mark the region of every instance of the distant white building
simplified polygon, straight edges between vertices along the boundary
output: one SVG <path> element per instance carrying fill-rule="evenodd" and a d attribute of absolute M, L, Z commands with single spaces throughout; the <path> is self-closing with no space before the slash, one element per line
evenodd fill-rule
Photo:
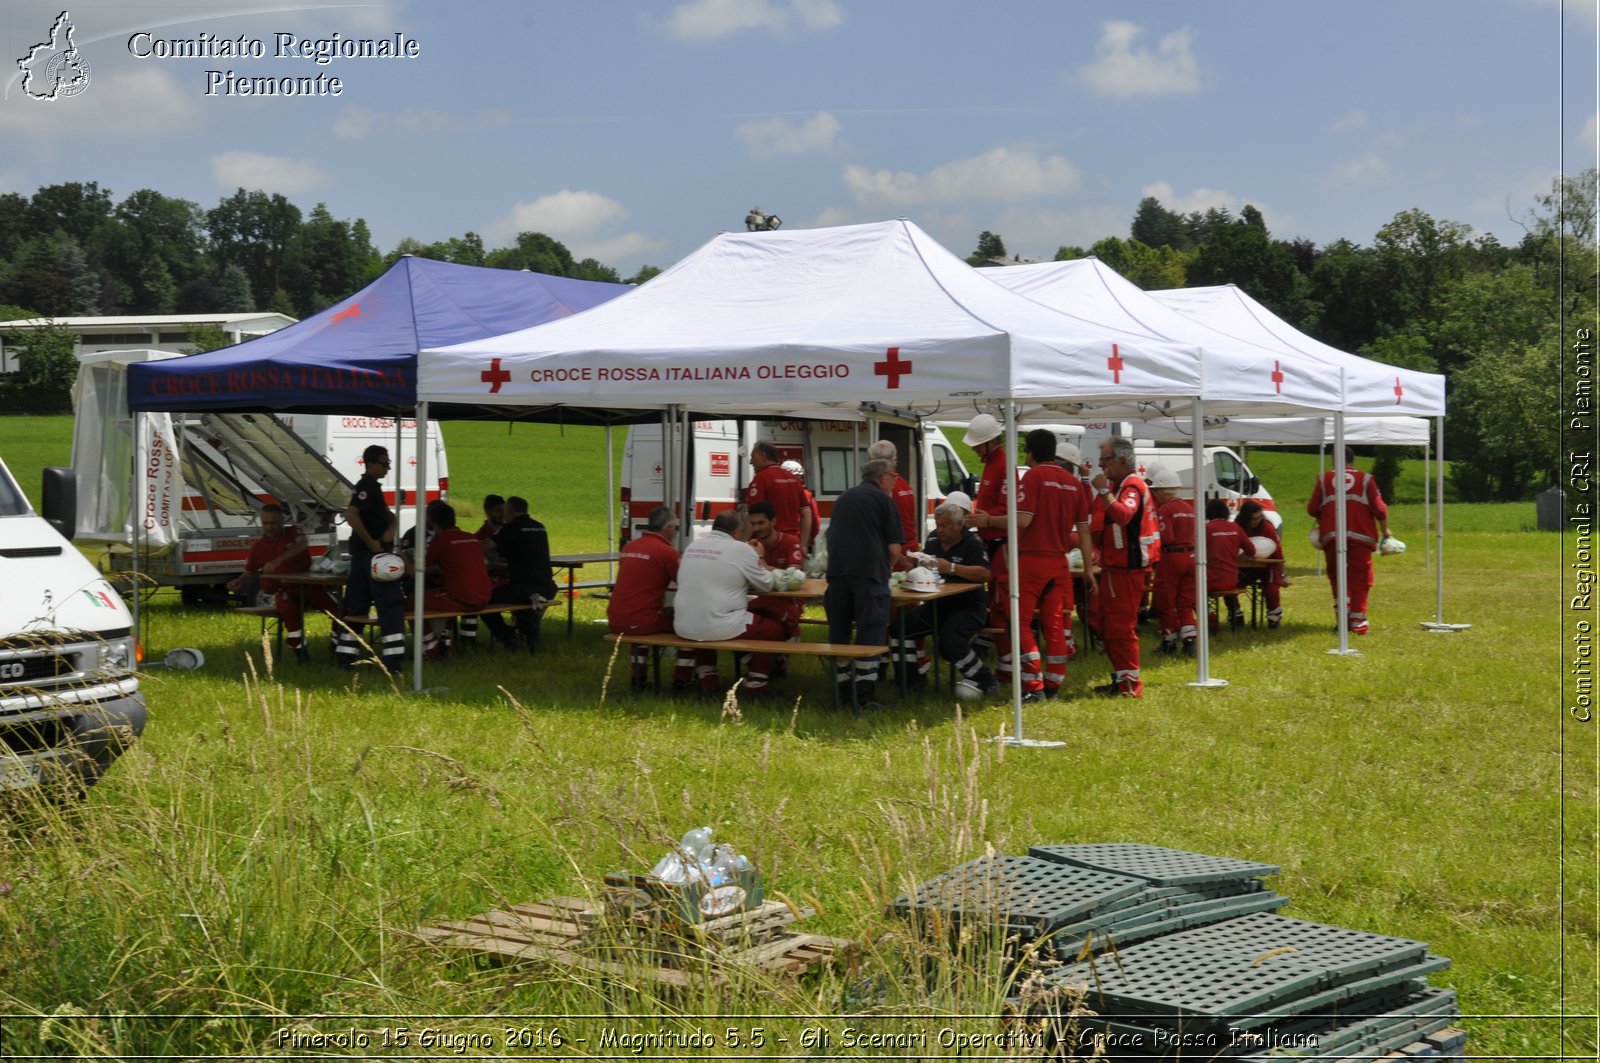
<path fill-rule="evenodd" d="M 80 355 L 109 350 L 142 349 L 184 352 L 193 347 L 190 330 L 196 326 L 207 325 L 219 328 L 236 342 L 273 332 L 296 321 L 294 317 L 272 312 L 257 313 L 148 315 L 119 317 L 67 317 L 51 319 L 35 318 L 0 321 L 0 375 L 9 375 L 21 370 L 14 350 L 20 332 L 53 322 L 68 327 L 76 336 L 76 353 Z"/>

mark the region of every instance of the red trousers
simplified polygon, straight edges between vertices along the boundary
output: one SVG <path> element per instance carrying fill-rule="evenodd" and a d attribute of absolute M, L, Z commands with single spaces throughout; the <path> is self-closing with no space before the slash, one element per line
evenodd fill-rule
<path fill-rule="evenodd" d="M 1155 590 L 1155 605 L 1160 617 L 1161 633 L 1164 642 L 1177 638 L 1190 639 L 1197 637 L 1196 618 L 1197 591 L 1195 580 L 1195 559 L 1192 553 L 1176 552 L 1162 555 L 1157 567 Z"/>
<path fill-rule="evenodd" d="M 304 644 L 303 617 L 303 606 L 338 616 L 339 604 L 327 590 L 319 587 L 305 587 L 281 588 L 275 592 L 274 605 L 277 616 L 284 630 L 286 644 L 293 649 L 299 649 Z"/>
<path fill-rule="evenodd" d="M 1351 541 L 1347 548 L 1348 626 L 1352 632 L 1364 633 L 1369 629 L 1367 612 L 1370 589 L 1374 581 L 1372 558 L 1373 547 Z M 1338 605 L 1338 557 L 1335 543 L 1330 543 L 1324 547 L 1328 575 L 1336 609 Z"/>
<path fill-rule="evenodd" d="M 743 688 L 753 693 L 765 690 L 769 681 L 773 656 L 771 653 L 750 653 Z M 781 621 L 762 615 L 753 615 L 751 623 L 737 638 L 766 641 L 782 641 L 786 639 L 785 627 Z M 717 673 L 717 651 L 713 649 L 696 650 L 695 673 L 701 687 L 708 691 L 720 690 L 720 679 Z"/>
<path fill-rule="evenodd" d="M 1142 694 L 1142 683 L 1140 677 L 1140 649 L 1137 631 L 1138 612 L 1143 597 L 1148 574 L 1147 570 L 1106 567 L 1100 573 L 1097 592 L 1100 633 L 1113 669 L 1113 681 L 1127 694 L 1138 696 Z"/>
<path fill-rule="evenodd" d="M 1072 606 L 1071 572 L 1065 557 L 1033 554 L 1019 556 L 1021 575 L 1018 585 L 1022 685 L 1025 691 L 1057 690 L 1064 681 L 1069 654 L 1066 632 L 1065 614 Z M 1009 681 L 1013 668 L 1010 652 L 1009 577 L 999 587 L 996 608 L 1001 613 L 999 626 L 1006 630 L 999 648 L 998 678 Z M 1044 642 L 1042 661 L 1039 644 L 1032 629 L 1036 615 Z"/>

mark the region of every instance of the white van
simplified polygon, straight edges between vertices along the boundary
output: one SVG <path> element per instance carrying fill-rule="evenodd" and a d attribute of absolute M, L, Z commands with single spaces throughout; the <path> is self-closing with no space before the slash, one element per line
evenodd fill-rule
<path fill-rule="evenodd" d="M 754 473 L 748 458 L 755 443 L 770 439 L 785 459 L 799 462 L 804 468 L 806 485 L 816 497 L 824 528 L 830 518 L 834 500 L 844 491 L 858 483 L 868 445 L 882 438 L 895 443 L 899 456 L 899 470 L 917 494 L 931 532 L 933 508 L 966 480 L 969 474 L 942 433 L 933 425 L 918 429 L 902 424 L 795 420 L 761 421 L 694 421 L 693 456 L 688 496 L 694 499 L 693 535 L 706 535 L 712 517 L 739 502 Z M 621 494 L 623 522 L 618 541 L 625 542 L 644 530 L 650 510 L 665 502 L 662 433 L 659 423 L 630 427 L 624 454 Z M 669 463 L 682 453 L 681 441 L 665 459 Z"/>
<path fill-rule="evenodd" d="M 1087 422 L 1083 424 L 1030 425 L 1025 428 L 1046 427 L 1055 432 L 1059 441 L 1072 443 L 1079 448 L 1092 476 L 1098 461 L 1100 440 L 1120 435 L 1135 442 L 1136 473 L 1144 475 L 1150 466 L 1159 462 L 1176 472 L 1186 490 L 1185 497 L 1193 497 L 1194 481 L 1193 450 L 1187 446 L 1157 446 L 1152 440 L 1137 437 L 1138 424 L 1129 422 Z M 1240 455 L 1228 447 L 1208 446 L 1203 449 L 1204 461 L 1202 484 L 1204 499 L 1222 499 L 1228 506 L 1230 515 L 1236 515 L 1244 501 L 1255 501 L 1262 505 L 1267 519 L 1276 528 L 1281 528 L 1282 520 L 1270 493 Z"/>
<path fill-rule="evenodd" d="M 413 501 L 416 481 L 415 421 L 365 416 L 240 414 L 143 414 L 137 439 L 126 402 L 126 369 L 130 363 L 181 356 L 162 351 L 115 351 L 83 356 L 74 390 L 73 466 L 77 475 L 75 540 L 104 548 L 113 571 L 132 568 L 135 524 L 139 530 L 139 571 L 161 585 L 182 587 L 186 600 L 225 596 L 224 585 L 240 573 L 259 533 L 259 506 L 276 500 L 310 540 L 313 557 L 338 548 L 341 531 L 337 526 L 362 471 L 361 454 L 372 443 L 387 447 L 394 462 L 385 495 L 391 505 Z M 448 473 L 443 440 L 436 423 L 429 423 L 428 500 L 447 497 Z M 403 531 L 411 526 L 413 511 L 409 504 L 397 507 Z"/>
<path fill-rule="evenodd" d="M 36 514 L 5 466 L 0 463 L 0 578 L 6 590 L 0 597 L 0 792 L 41 786 L 80 791 L 97 781 L 114 759 L 142 733 L 148 712 L 135 674 L 137 651 L 132 616 L 122 599 L 60 532 L 72 528 L 71 470 L 46 469 L 45 506 L 50 522 Z"/>

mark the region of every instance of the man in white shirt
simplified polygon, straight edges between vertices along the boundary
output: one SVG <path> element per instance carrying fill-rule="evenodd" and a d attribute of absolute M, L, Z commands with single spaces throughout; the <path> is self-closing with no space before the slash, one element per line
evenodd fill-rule
<path fill-rule="evenodd" d="M 678 588 L 675 601 L 674 632 L 682 638 L 708 642 L 742 638 L 780 642 L 786 636 L 780 621 L 749 612 L 749 595 L 771 592 L 775 578 L 748 543 L 742 513 L 731 510 L 716 515 L 710 534 L 688 546 L 683 552 L 677 578 Z M 757 697 L 767 694 L 772 656 L 769 652 L 751 655 L 742 693 Z M 697 651 L 696 677 L 703 692 L 714 695 L 720 690 L 715 649 Z"/>

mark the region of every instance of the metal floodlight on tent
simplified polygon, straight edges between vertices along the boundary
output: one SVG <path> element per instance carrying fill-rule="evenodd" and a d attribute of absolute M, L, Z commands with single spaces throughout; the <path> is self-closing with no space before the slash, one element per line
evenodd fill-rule
<path fill-rule="evenodd" d="M 768 215 L 758 206 L 752 208 L 745 218 L 746 229 L 751 232 L 766 231 L 774 231 L 780 228 L 782 223 L 780 218 L 776 215 Z"/>

